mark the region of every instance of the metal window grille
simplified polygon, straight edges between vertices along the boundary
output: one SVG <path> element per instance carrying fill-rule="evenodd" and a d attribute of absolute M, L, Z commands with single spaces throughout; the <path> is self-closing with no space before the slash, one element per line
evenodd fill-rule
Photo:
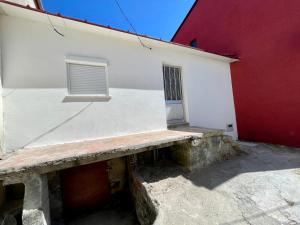
<path fill-rule="evenodd" d="M 180 68 L 176 67 L 167 66 L 163 66 L 163 76 L 164 82 L 165 96 L 165 100 L 168 101 L 182 101 L 182 87 L 181 76 L 181 72 Z"/>

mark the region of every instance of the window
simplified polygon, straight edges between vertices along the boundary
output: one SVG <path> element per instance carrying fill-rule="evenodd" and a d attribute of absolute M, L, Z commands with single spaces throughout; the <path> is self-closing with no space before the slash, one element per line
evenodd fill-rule
<path fill-rule="evenodd" d="M 94 59 L 88 59 L 68 58 L 66 61 L 67 65 L 68 85 L 68 91 L 69 95 L 73 96 L 108 96 L 109 92 L 107 76 L 107 63 L 100 60 Z"/>
<path fill-rule="evenodd" d="M 164 80 L 165 100 L 168 101 L 182 101 L 182 94 L 181 75 L 181 71 L 179 67 L 165 66 L 163 66 L 163 76 Z"/>
<path fill-rule="evenodd" d="M 197 39 L 193 39 L 190 43 L 190 46 L 196 48 L 198 47 L 198 44 Z"/>
<path fill-rule="evenodd" d="M 83 65 L 70 63 L 68 64 L 69 84 L 69 94 L 76 95 L 106 95 L 107 91 L 106 78 L 106 68 L 103 66 L 97 66 Z"/>

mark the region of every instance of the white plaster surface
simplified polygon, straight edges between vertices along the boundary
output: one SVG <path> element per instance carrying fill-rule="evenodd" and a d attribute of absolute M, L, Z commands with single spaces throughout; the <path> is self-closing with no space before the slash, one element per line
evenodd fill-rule
<path fill-rule="evenodd" d="M 18 4 L 26 6 L 28 5 L 33 8 L 36 8 L 35 4 L 33 0 L 6 0 L 17 4 Z"/>
<path fill-rule="evenodd" d="M 17 16 L 0 16 L 2 45 L 3 79 L 3 95 L 5 147 L 8 152 L 21 148 L 70 142 L 113 136 L 166 129 L 166 111 L 164 97 L 162 73 L 162 64 L 168 64 L 182 67 L 184 91 L 185 117 L 193 125 L 211 128 L 225 129 L 226 123 L 233 123 L 236 128 L 231 86 L 229 65 L 228 61 L 210 58 L 194 53 L 190 50 L 183 51 L 181 47 L 166 47 L 166 43 L 151 42 L 152 51 L 142 47 L 136 38 L 120 38 L 114 34 L 107 33 L 103 34 L 94 27 L 87 31 L 82 29 L 77 22 L 63 21 L 56 18 L 53 22 L 64 35 L 63 38 L 53 31 L 49 23 L 36 21 L 47 21 L 46 15 L 41 14 L 34 17 L 25 14 L 13 12 L 15 8 L 9 8 L 8 12 Z M 96 102 L 65 102 L 64 99 L 67 94 L 67 79 L 65 57 L 70 55 L 74 56 L 102 58 L 108 61 L 109 90 L 111 97 L 110 101 Z M 236 136 L 236 129 L 232 135 Z"/>
<path fill-rule="evenodd" d="M 24 180 L 25 188 L 25 193 L 23 207 L 22 217 L 22 221 L 23 225 L 50 225 L 50 216 L 49 205 L 48 186 L 48 182 L 47 175 L 38 175 L 34 174 Z"/>
<path fill-rule="evenodd" d="M 184 70 L 184 88 L 186 97 L 188 101 L 189 122 L 191 126 L 197 126 L 218 129 L 226 129 L 226 124 L 233 124 L 234 131 L 226 134 L 233 136 L 236 140 L 237 136 L 237 130 L 233 96 L 232 91 L 232 86 L 230 72 L 230 65 L 227 63 L 217 61 L 209 59 L 204 59 L 196 63 L 194 59 L 190 59 L 190 65 Z"/>

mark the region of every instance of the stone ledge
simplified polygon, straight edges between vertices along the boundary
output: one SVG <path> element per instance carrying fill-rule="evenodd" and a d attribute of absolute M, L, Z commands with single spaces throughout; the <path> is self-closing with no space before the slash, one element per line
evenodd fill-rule
<path fill-rule="evenodd" d="M 180 177 L 183 174 L 189 176 L 189 172 L 194 171 L 199 171 L 210 166 L 215 163 L 227 160 L 241 152 L 238 144 L 233 141 L 231 137 L 226 135 L 221 130 L 208 130 L 207 132 L 203 132 L 202 138 L 192 140 L 192 141 L 170 147 L 169 149 L 172 161 L 177 163 L 172 164 L 164 163 L 168 161 L 162 161 L 162 163 L 153 166 L 152 164 L 147 166 L 151 168 L 155 167 L 156 172 L 159 174 L 164 174 L 165 168 L 170 171 L 172 171 L 171 166 L 175 170 L 181 171 L 183 173 L 175 174 L 169 173 L 165 176 L 160 177 L 156 175 L 150 183 L 145 181 L 139 170 L 147 168 L 142 166 L 136 170 L 129 170 L 131 179 L 130 178 L 130 183 L 138 219 L 141 225 L 146 225 L 155 224 L 159 225 L 166 224 L 164 210 L 167 204 L 165 205 L 160 205 L 155 196 L 154 197 L 155 192 L 152 188 L 152 184 L 160 183 L 163 180 L 171 180 L 178 176 Z M 199 128 L 183 128 L 184 130 L 195 131 L 204 131 Z M 146 174 L 151 177 L 153 171 L 146 169 Z M 163 195 L 167 191 L 169 187 L 167 187 L 159 194 Z M 177 223 L 182 225 L 182 220 Z"/>
<path fill-rule="evenodd" d="M 56 145 L 19 150 L 15 153 L 8 155 L 4 159 L 0 161 L 0 180 L 22 177 L 27 174 L 33 173 L 42 174 L 54 171 L 91 163 L 129 155 L 139 153 L 144 151 L 156 149 L 184 143 L 202 138 L 205 133 L 197 132 L 191 132 L 168 130 L 160 131 L 144 133 L 94 140 Z"/>

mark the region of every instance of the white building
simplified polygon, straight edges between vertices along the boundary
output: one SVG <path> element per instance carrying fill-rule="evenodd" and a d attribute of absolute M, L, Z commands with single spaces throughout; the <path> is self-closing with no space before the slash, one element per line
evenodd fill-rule
<path fill-rule="evenodd" d="M 180 45 L 133 34 L 56 15 L 49 15 L 41 11 L 8 3 L 0 2 L 0 35 L 2 92 L 1 105 L 2 152 L 7 153 L 23 148 L 72 142 L 167 129 L 168 123 L 185 122 L 195 126 L 228 130 L 230 135 L 237 138 L 237 131 L 230 73 L 230 65 L 232 59 Z M 150 49 L 143 47 L 139 42 L 138 37 Z"/>
<path fill-rule="evenodd" d="M 24 225 L 38 224 L 49 225 L 54 216 L 63 214 L 52 212 L 58 209 L 54 203 L 60 202 L 64 204 L 69 201 L 55 193 L 59 190 L 48 188 L 53 185 L 52 172 L 63 181 L 55 183 L 68 191 L 70 201 L 75 195 L 79 204 L 89 203 L 89 199 L 81 199 L 77 196 L 85 196 L 85 190 L 92 186 L 95 193 L 88 193 L 93 201 L 102 199 L 124 189 L 128 175 L 126 170 L 131 158 L 142 152 L 156 150 L 176 145 L 183 150 L 181 157 L 191 165 L 201 158 L 199 154 L 206 152 L 212 162 L 210 150 L 203 150 L 199 140 L 204 136 L 198 133 L 167 130 L 169 125 L 188 124 L 192 126 L 220 129 L 237 139 L 237 132 L 230 71 L 230 63 L 235 60 L 188 47 L 126 32 L 74 19 L 46 13 L 42 11 L 40 2 L 31 0 L 12 0 L 13 2 L 0 1 L 0 138 L 1 145 L 0 156 L 0 208 L 11 200 L 8 191 L 11 185 L 23 185 L 25 195 L 19 199 L 25 204 L 19 206 Z M 210 147 L 218 146 L 216 153 L 227 154 L 225 138 L 221 135 L 213 141 L 201 142 Z M 9 217 L 0 214 L 0 223 Z M 192 146 L 189 151 L 184 146 Z M 91 173 L 98 176 L 85 176 Z M 89 170 L 84 169 L 88 163 Z M 10 215 L 14 220 L 16 215 Z"/>

